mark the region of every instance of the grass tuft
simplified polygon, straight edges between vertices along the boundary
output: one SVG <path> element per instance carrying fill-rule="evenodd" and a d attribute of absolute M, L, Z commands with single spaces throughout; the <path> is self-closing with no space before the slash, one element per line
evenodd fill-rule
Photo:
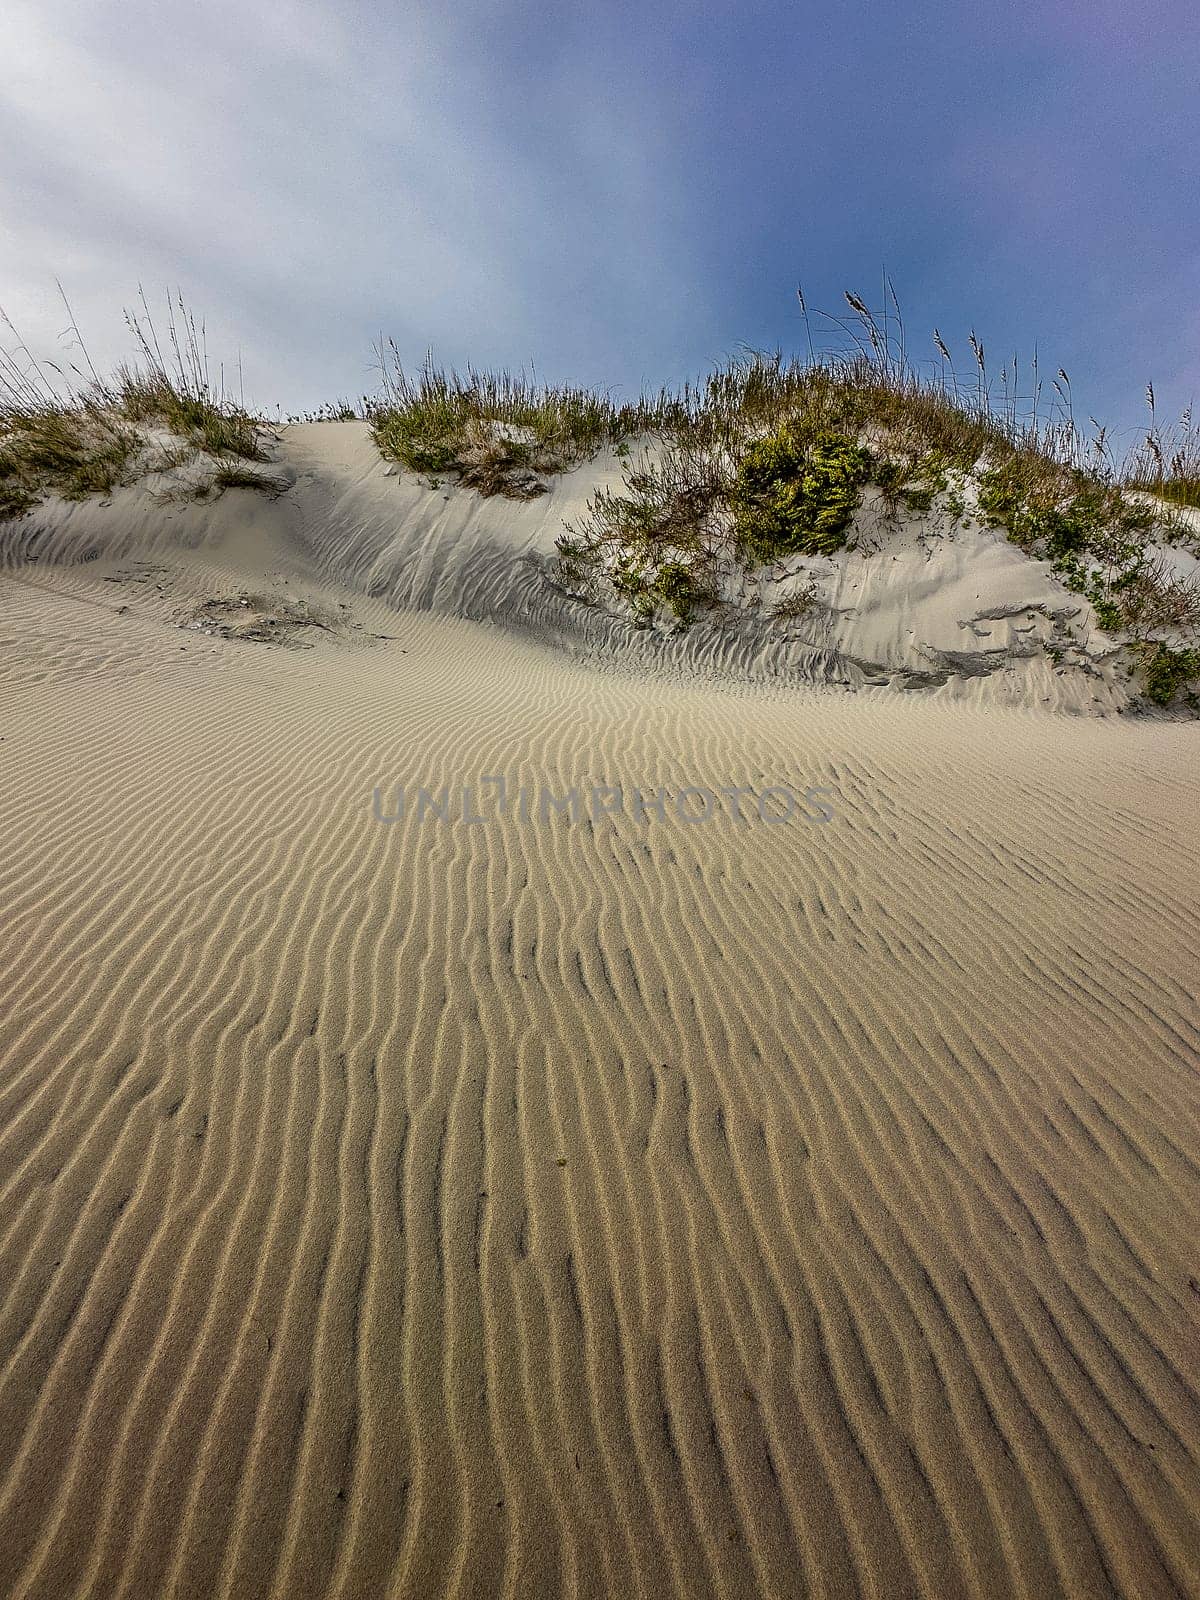
<path fill-rule="evenodd" d="M 177 381 L 161 370 L 141 370 L 126 367 L 121 370 L 110 401 L 116 413 L 130 422 L 162 428 L 206 454 L 256 461 L 266 460 L 256 420 L 237 405 L 222 401 L 205 392 L 194 393 L 180 387 Z"/>
<path fill-rule="evenodd" d="M 166 432 L 188 448 L 222 460 L 266 460 L 257 419 L 211 382 L 204 331 L 180 300 L 168 304 L 165 352 L 143 295 L 140 313 L 125 313 L 139 353 L 138 363 L 121 365 L 112 381 L 102 381 L 96 373 L 67 303 L 68 320 L 85 368 L 38 362 L 0 311 L 0 318 L 19 341 L 14 349 L 0 352 L 0 516 L 19 516 L 32 509 L 49 493 L 75 500 L 106 494 L 144 474 L 178 461 L 178 455 L 155 445 L 154 432 Z"/>
<path fill-rule="evenodd" d="M 485 375 L 469 369 L 465 376 L 439 368 L 428 358 L 415 376 L 405 371 L 393 344 L 378 352 L 384 373 L 383 395 L 368 410 L 374 436 L 381 454 L 430 479 L 452 474 L 482 494 L 524 499 L 546 492 L 545 478 L 566 470 L 644 429 L 650 414 L 644 404 L 617 406 L 608 397 L 581 387 L 548 387 L 511 374 Z"/>
<path fill-rule="evenodd" d="M 101 407 L 92 405 L 71 406 L 49 403 L 40 409 L 6 410 L 0 399 L 0 515 L 18 516 L 36 505 L 48 488 L 72 501 L 110 493 L 127 479 L 141 443 L 137 433 Z"/>
<path fill-rule="evenodd" d="M 1200 508 L 1200 426 L 1193 419 L 1192 406 L 1188 406 L 1174 423 L 1164 426 L 1159 423 L 1153 385 L 1148 385 L 1146 391 L 1149 421 L 1145 434 L 1126 469 L 1125 481 L 1132 486 L 1143 489 L 1176 506 Z"/>

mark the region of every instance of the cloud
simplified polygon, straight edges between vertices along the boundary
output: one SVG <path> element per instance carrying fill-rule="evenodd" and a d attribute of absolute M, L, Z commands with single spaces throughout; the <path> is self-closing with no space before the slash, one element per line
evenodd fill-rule
<path fill-rule="evenodd" d="M 1200 379 L 1195 334 L 1200 215 L 1189 201 L 1200 185 L 1190 112 L 1200 53 L 1180 0 L 1153 0 L 1141 22 L 1119 30 L 1114 0 L 1097 10 L 1019 0 L 1002 13 L 973 12 L 950 0 L 901 9 L 875 0 L 840 14 L 805 0 L 715 0 L 710 6 L 556 6 L 552 0 L 465 0 L 452 7 L 241 1 L 9 0 L 0 104 L 0 215 L 7 247 L 0 300 L 35 342 L 52 341 L 63 321 L 52 280 L 62 277 L 100 362 L 126 353 L 119 312 L 143 281 L 153 293 L 176 283 L 208 318 L 212 347 L 243 354 L 253 399 L 295 407 L 372 384 L 371 341 L 390 333 L 411 362 L 429 346 L 449 363 L 536 365 L 545 376 L 632 387 L 691 375 L 741 342 L 794 345 L 799 335 L 791 288 L 802 277 L 812 303 L 837 304 L 843 288 L 876 284 L 884 261 L 895 278 L 914 339 L 977 327 L 990 348 L 1062 360 L 1097 415 L 1135 407 L 1145 373 L 1183 400 Z"/>
<path fill-rule="evenodd" d="M 703 296 L 654 199 L 672 164 L 635 106 L 600 113 L 594 101 L 568 108 L 569 83 L 548 84 L 540 141 L 504 125 L 502 84 L 462 39 L 463 24 L 434 26 L 403 8 L 351 13 L 318 6 L 206 7 L 32 5 L 16 0 L 8 25 L 13 69 L 0 92 L 0 130 L 10 155 L 0 194 L 15 263 L 3 286 L 6 304 L 43 339 L 61 322 L 52 277 L 62 276 L 86 328 L 113 330 L 119 306 L 138 284 L 179 284 L 253 350 L 254 366 L 278 386 L 298 386 L 308 398 L 364 379 L 371 334 L 385 330 L 413 357 L 431 343 L 452 359 L 524 361 L 582 364 L 598 376 L 613 323 L 624 315 L 668 326 Z"/>

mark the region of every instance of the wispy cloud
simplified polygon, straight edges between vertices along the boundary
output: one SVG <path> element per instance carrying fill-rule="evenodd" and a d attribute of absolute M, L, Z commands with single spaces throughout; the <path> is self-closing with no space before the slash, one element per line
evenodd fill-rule
<path fill-rule="evenodd" d="M 797 338 L 790 286 L 801 276 L 816 301 L 874 281 L 884 260 L 899 284 L 912 330 L 979 326 L 994 349 L 1053 350 L 1099 410 L 1120 412 L 1147 374 L 1180 393 L 1200 381 L 1195 345 L 1200 176 L 1188 112 L 1200 57 L 1184 5 L 1157 0 L 1119 29 L 1116 9 L 1019 1 L 1002 13 L 976 16 L 949 0 L 913 9 L 873 3 L 845 15 L 791 0 L 696 6 L 561 8 L 514 1 L 440 8 L 363 4 L 9 0 L 0 95 L 0 210 L 7 246 L 0 300 L 37 341 L 52 340 L 62 321 L 52 279 L 61 277 L 102 360 L 123 352 L 119 310 L 137 291 L 178 284 L 207 315 L 215 346 L 242 348 L 254 398 L 294 406 L 369 385 L 371 340 L 388 332 L 412 360 L 430 344 L 447 361 L 538 365 L 547 374 L 634 386 L 695 371 L 741 339 L 765 345 Z"/>
<path fill-rule="evenodd" d="M 10 10 L 8 37 L 14 68 L 0 90 L 0 131 L 9 153 L 0 193 L 11 249 L 3 294 L 14 312 L 43 339 L 61 321 L 52 278 L 61 275 L 100 347 L 137 283 L 179 283 L 247 346 L 267 384 L 308 395 L 365 382 L 370 339 L 383 328 L 411 355 L 431 344 L 452 359 L 576 362 L 600 377 L 612 328 L 632 305 L 639 322 L 655 314 L 659 347 L 702 297 L 654 197 L 673 164 L 635 107 L 568 106 L 569 84 L 550 82 L 541 108 L 507 105 L 502 71 L 493 79 L 464 27 L 414 21 L 409 7 L 347 15 L 317 6 L 179 8 L 168 23 L 156 5 L 83 8 L 17 2 Z"/>

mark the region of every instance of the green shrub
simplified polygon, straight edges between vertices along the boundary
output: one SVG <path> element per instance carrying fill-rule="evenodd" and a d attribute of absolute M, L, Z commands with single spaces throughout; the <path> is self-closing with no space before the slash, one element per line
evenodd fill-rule
<path fill-rule="evenodd" d="M 1182 689 L 1200 677 L 1200 649 L 1173 650 L 1161 643 L 1143 648 L 1140 654 L 1141 671 L 1148 697 L 1161 706 L 1170 706 Z"/>
<path fill-rule="evenodd" d="M 915 460 L 875 459 L 871 465 L 870 479 L 883 493 L 893 511 L 902 500 L 907 510 L 926 515 L 932 508 L 936 496 L 948 488 L 946 457 L 940 450 L 930 449 Z"/>
<path fill-rule="evenodd" d="M 654 580 L 654 590 L 664 603 L 669 606 L 680 623 L 685 626 L 692 620 L 695 608 L 699 605 L 711 603 L 711 594 L 706 585 L 699 581 L 695 569 L 682 561 L 674 560 L 664 563 L 659 569 Z"/>
<path fill-rule="evenodd" d="M 1066 587 L 1090 599 L 1101 627 L 1110 632 L 1148 620 L 1144 615 L 1150 557 L 1146 543 L 1155 523 L 1154 511 L 1127 496 L 1119 486 L 1091 479 L 1079 470 L 1057 466 L 1027 455 L 1016 454 L 1005 463 L 980 475 L 979 507 L 988 521 L 1007 530 L 1008 536 L 1030 555 L 1050 562 Z"/>
<path fill-rule="evenodd" d="M 871 466 L 871 453 L 844 436 L 826 432 L 810 442 L 790 423 L 750 446 L 738 467 L 731 498 L 738 542 L 747 556 L 761 562 L 794 553 L 828 555 L 841 548 Z"/>
<path fill-rule="evenodd" d="M 979 506 L 989 523 L 1006 528 L 1010 538 L 1027 550 L 1053 561 L 1088 552 L 1116 534 L 1132 540 L 1147 533 L 1155 523 L 1155 512 L 1124 494 L 1120 487 L 1091 478 L 1077 469 L 1057 467 L 1031 455 L 1018 453 L 998 467 L 980 474 Z"/>
<path fill-rule="evenodd" d="M 650 627 L 653 623 L 657 609 L 656 596 L 649 589 L 640 589 L 631 592 L 630 603 L 635 624 L 639 627 Z"/>
<path fill-rule="evenodd" d="M 631 599 L 649 593 L 649 580 L 646 568 L 633 553 L 629 553 L 619 558 L 612 571 L 611 580 L 615 589 Z"/>

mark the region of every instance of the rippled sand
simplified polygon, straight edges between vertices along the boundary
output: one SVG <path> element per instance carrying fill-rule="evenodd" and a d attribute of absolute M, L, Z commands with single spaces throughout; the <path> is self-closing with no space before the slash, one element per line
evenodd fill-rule
<path fill-rule="evenodd" d="M 336 623 L 285 649 L 178 626 L 192 603 L 247 582 L 218 549 L 150 567 L 19 565 L 0 580 L 0 1592 L 34 1600 L 89 1597 L 708 1595 L 1161 1596 L 1200 1593 L 1200 1010 L 1200 770 L 1193 726 L 1043 716 L 887 694 L 752 688 L 593 668 L 537 643 L 452 617 L 391 611 L 352 587 L 304 590 Z M 493 773 L 530 788 L 822 785 L 833 793 L 830 824 L 633 817 L 374 821 L 373 786 L 460 790 Z M 276 545 L 262 583 L 291 583 Z"/>

